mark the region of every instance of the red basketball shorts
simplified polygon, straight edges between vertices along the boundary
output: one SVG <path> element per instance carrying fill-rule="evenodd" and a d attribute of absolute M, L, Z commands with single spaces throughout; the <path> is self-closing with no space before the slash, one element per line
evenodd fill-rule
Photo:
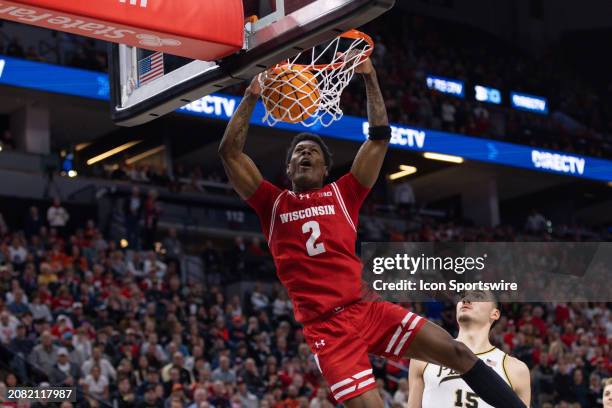
<path fill-rule="evenodd" d="M 398 359 L 403 357 L 411 342 L 427 320 L 392 303 L 386 302 L 358 302 L 333 313 L 320 321 L 312 322 L 305 325 L 304 330 L 305 338 L 314 354 L 317 364 L 335 399 L 340 403 L 376 387 L 368 354 L 372 354 L 392 359 Z"/>

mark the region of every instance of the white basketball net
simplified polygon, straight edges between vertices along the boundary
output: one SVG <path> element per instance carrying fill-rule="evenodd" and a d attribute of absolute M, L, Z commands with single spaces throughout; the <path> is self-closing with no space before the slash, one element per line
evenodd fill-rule
<path fill-rule="evenodd" d="M 330 42 L 321 52 L 314 49 L 302 53 L 277 65 L 259 76 L 259 81 L 262 88 L 262 99 L 267 110 L 262 122 L 274 126 L 280 122 L 301 123 L 308 128 L 320 124 L 326 128 L 343 117 L 343 112 L 340 106 L 341 95 L 353 77 L 356 69 L 371 53 L 373 49 L 373 44 L 364 38 L 349 39 L 350 45 L 346 47 L 347 38 L 340 36 Z M 311 64 L 303 65 L 304 58 L 311 60 Z M 277 91 L 265 92 L 271 89 L 282 90 L 282 95 Z M 329 55 L 333 56 L 331 61 L 324 61 L 329 59 Z M 297 77 L 299 81 L 291 81 Z M 303 62 L 298 65 L 297 61 Z"/>

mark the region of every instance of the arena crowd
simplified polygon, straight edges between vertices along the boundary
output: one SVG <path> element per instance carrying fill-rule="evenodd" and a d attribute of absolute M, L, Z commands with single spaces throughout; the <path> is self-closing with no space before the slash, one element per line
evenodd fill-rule
<path fill-rule="evenodd" d="M 33 385 L 78 386 L 80 396 L 76 406 L 157 407 L 329 407 L 335 406 L 318 371 L 299 325 L 293 320 L 290 301 L 278 283 L 257 281 L 243 264 L 240 279 L 255 282 L 245 296 L 228 296 L 222 279 L 219 285 L 184 280 L 178 272 L 177 251 L 122 249 L 118 243 L 106 240 L 93 221 L 77 229 L 48 224 L 62 218 L 61 203 L 55 203 L 46 211 L 47 219 L 14 227 L 0 222 L 0 372 L 0 386 Z M 601 396 L 601 381 L 611 374 L 612 319 L 610 303 L 551 303 L 503 304 L 502 319 L 494 326 L 491 342 L 526 362 L 532 371 L 535 407 L 596 407 Z M 466 240 L 515 240 L 562 239 L 543 230 L 484 229 L 414 218 L 413 231 L 406 231 L 401 239 L 433 241 Z M 389 362 L 373 357 L 373 366 L 386 407 L 404 407 L 409 390 L 406 380 L 409 361 Z M 452 304 L 434 302 L 404 304 L 453 332 L 457 331 Z M 222 250 L 209 242 L 202 252 L 207 270 L 222 277 L 236 264 L 228 262 L 237 249 Z M 265 258 L 266 250 L 259 241 L 247 242 L 240 240 L 236 244 Z M 164 234 L 167 250 L 177 245 L 176 234 Z M 371 227 L 364 226 L 362 236 L 368 240 Z M 394 232 L 383 230 L 385 240 Z"/>

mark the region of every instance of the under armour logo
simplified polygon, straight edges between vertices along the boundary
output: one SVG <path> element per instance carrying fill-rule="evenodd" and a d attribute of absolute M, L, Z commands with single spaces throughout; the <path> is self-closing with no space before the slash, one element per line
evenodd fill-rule
<path fill-rule="evenodd" d="M 309 199 L 310 199 L 310 195 L 308 194 L 299 194 L 299 198 L 302 199 L 306 198 Z"/>
<path fill-rule="evenodd" d="M 323 340 L 317 341 L 315 341 L 315 346 L 318 350 L 319 349 L 324 346 L 325 346 L 325 340 L 321 339 Z"/>
<path fill-rule="evenodd" d="M 129 4 L 132 5 L 137 5 L 138 3 L 138 1 L 140 1 L 140 7 L 145 8 L 147 7 L 148 0 L 133 0 L 129 0 Z M 126 0 L 119 0 L 119 2 L 124 4 L 128 1 Z"/>
<path fill-rule="evenodd" d="M 140 40 L 139 43 L 144 46 L 154 47 L 169 46 L 180 46 L 181 42 L 177 40 L 173 39 L 163 39 L 155 35 L 149 34 L 138 34 L 136 37 Z"/>

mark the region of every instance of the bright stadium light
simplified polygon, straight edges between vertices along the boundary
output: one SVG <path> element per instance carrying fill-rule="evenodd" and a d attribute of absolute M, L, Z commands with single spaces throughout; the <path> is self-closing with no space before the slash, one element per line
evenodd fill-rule
<path fill-rule="evenodd" d="M 464 160 L 462 157 L 450 155 L 435 153 L 429 152 L 427 152 L 423 154 L 423 156 L 428 159 L 441 161 L 460 164 L 464 162 Z"/>
<path fill-rule="evenodd" d="M 73 170 L 69 170 L 67 174 L 68 174 L 68 177 L 73 178 L 77 176 L 78 175 L 77 171 Z"/>
<path fill-rule="evenodd" d="M 127 159 L 125 163 L 128 165 L 131 165 L 139 161 L 151 156 L 164 150 L 165 150 L 165 146 L 162 145 L 139 154 Z"/>
<path fill-rule="evenodd" d="M 91 142 L 85 142 L 83 143 L 77 144 L 75 147 L 75 151 L 79 152 L 80 151 L 86 148 L 91 145 Z"/>
<path fill-rule="evenodd" d="M 106 159 L 112 156 L 128 149 L 142 142 L 142 140 L 136 141 L 129 142 L 96 156 L 91 158 L 87 161 L 87 165 L 92 165 L 96 163 Z"/>
<path fill-rule="evenodd" d="M 413 174 L 417 172 L 417 168 L 412 166 L 402 165 L 400 165 L 400 171 L 389 175 L 388 179 L 392 181 Z"/>

